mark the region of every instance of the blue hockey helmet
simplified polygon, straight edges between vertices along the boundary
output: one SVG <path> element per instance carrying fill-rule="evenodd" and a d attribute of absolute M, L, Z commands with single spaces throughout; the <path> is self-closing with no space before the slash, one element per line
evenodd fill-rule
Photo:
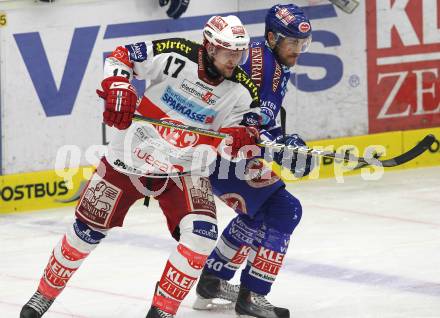
<path fill-rule="evenodd" d="M 311 38 L 312 28 L 309 20 L 301 8 L 293 4 L 283 5 L 279 4 L 270 8 L 266 16 L 265 23 L 265 34 L 266 40 L 269 30 L 280 37 L 286 37 L 300 39 L 306 39 L 306 41 L 300 41 L 303 43 L 299 49 L 299 52 L 305 52 L 308 48 L 311 42 Z"/>

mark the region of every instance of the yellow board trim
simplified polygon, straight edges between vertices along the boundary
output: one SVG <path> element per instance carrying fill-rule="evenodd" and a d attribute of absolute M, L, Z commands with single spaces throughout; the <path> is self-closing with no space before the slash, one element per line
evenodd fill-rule
<path fill-rule="evenodd" d="M 10 175 L 0 176 L 0 213 L 5 213 L 63 207 L 75 205 L 77 201 L 73 198 L 77 198 L 81 189 L 90 175 L 91 167 L 82 167 L 73 170 L 73 174 L 69 174 L 69 179 L 65 179 L 66 171 L 57 172 L 55 171 L 43 171 Z"/>

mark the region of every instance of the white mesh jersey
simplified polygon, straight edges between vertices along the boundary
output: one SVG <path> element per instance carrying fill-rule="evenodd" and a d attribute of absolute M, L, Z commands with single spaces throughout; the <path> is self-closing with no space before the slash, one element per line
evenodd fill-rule
<path fill-rule="evenodd" d="M 202 45 L 180 38 L 173 38 L 147 42 L 143 42 L 117 48 L 106 60 L 104 69 L 105 77 L 114 76 L 126 76 L 130 81 L 134 78 L 149 81 L 144 96 L 138 100 L 137 112 L 143 116 L 158 119 L 166 118 L 189 125 L 214 130 L 248 124 L 252 124 L 260 113 L 258 91 L 256 86 L 242 69 L 237 67 L 230 79 L 209 77 L 205 68 L 205 54 Z M 144 122 L 135 121 L 127 130 L 115 131 L 109 146 L 107 159 L 115 168 L 125 173 L 144 174 L 151 176 L 161 176 L 200 172 L 216 159 L 216 153 L 212 146 L 214 139 L 185 131 L 155 126 Z"/>

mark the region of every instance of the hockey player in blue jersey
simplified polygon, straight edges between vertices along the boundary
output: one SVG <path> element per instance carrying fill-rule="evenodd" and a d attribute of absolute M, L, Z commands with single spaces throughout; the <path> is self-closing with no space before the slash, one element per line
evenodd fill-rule
<path fill-rule="evenodd" d="M 235 303 L 235 310 L 238 315 L 244 317 L 273 318 L 289 318 L 289 309 L 273 306 L 265 297 L 269 292 L 282 265 L 289 243 L 291 235 L 301 218 L 302 210 L 300 202 L 285 189 L 285 184 L 272 171 L 265 167 L 258 158 L 247 161 L 246 170 L 255 169 L 259 172 L 250 180 L 241 180 L 235 173 L 236 164 L 232 163 L 226 173 L 219 164 L 210 179 L 215 194 L 235 210 L 238 214 L 227 226 L 208 259 L 197 287 L 197 299 L 192 308 L 197 309 L 213 309 L 220 306 L 215 300 L 221 299 L 230 301 L 229 307 Z M 280 111 L 290 75 L 290 68 L 294 66 L 299 55 L 307 50 L 311 41 L 311 24 L 302 9 L 295 5 L 276 5 L 269 9 L 266 17 L 265 42 L 257 42 L 252 44 L 248 61 L 242 66 L 259 88 L 261 103 L 262 125 L 261 137 L 288 145 L 305 146 L 304 142 L 297 134 L 285 135 L 280 124 Z M 289 168 L 298 177 L 306 175 L 311 171 L 312 160 L 310 156 L 300 158 L 291 154 Z M 241 283 L 238 287 L 228 282 L 246 259 L 247 264 L 241 275 Z M 282 164 L 283 151 L 273 154 L 274 161 Z"/>

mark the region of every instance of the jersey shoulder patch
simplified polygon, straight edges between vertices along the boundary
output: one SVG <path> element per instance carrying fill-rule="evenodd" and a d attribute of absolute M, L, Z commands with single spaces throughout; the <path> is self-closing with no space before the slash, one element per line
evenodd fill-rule
<path fill-rule="evenodd" d="M 154 55 L 166 53 L 177 53 L 188 58 L 189 59 L 195 62 L 197 62 L 198 53 L 197 53 L 201 45 L 195 42 L 186 39 L 180 38 L 171 38 L 167 39 L 156 40 L 152 41 Z"/>
<path fill-rule="evenodd" d="M 147 44 L 144 42 L 139 42 L 134 44 L 126 45 L 125 48 L 127 51 L 127 53 L 123 52 L 119 47 L 112 55 L 122 61 L 126 64 L 128 64 L 121 59 L 121 58 L 128 53 L 128 57 L 130 62 L 142 62 L 146 60 L 148 55 L 147 52 Z"/>
<path fill-rule="evenodd" d="M 231 81 L 239 83 L 248 91 L 251 96 L 252 100 L 252 107 L 259 107 L 259 96 L 258 87 L 242 68 L 238 67 L 237 67 L 233 75 L 230 79 Z"/>

